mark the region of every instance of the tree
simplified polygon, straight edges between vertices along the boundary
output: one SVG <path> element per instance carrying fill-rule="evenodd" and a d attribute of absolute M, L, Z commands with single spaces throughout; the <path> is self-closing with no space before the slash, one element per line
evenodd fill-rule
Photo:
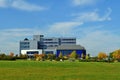
<path fill-rule="evenodd" d="M 42 61 L 46 60 L 45 59 L 45 54 L 40 54 L 39 56 Z"/>
<path fill-rule="evenodd" d="M 76 51 L 74 51 L 70 54 L 70 58 L 77 58 L 77 56 Z"/>
<path fill-rule="evenodd" d="M 24 54 L 20 54 L 19 59 L 27 59 L 28 57 L 28 55 Z"/>
<path fill-rule="evenodd" d="M 103 52 L 100 52 L 98 55 L 98 59 L 102 60 L 103 59 L 107 58 L 107 54 Z"/>
<path fill-rule="evenodd" d="M 45 54 L 34 54 L 34 56 L 36 60 L 36 61 L 40 61 L 40 60 L 44 61 L 45 59 Z"/>
<path fill-rule="evenodd" d="M 0 56 L 0 60 L 4 59 L 6 57 L 5 53 L 1 53 Z"/>
<path fill-rule="evenodd" d="M 120 49 L 115 51 L 114 51 L 112 55 L 114 59 L 119 60 L 120 58 Z"/>
<path fill-rule="evenodd" d="M 6 56 L 5 53 L 1 53 L 3 54 L 0 54 L 0 58 L 1 56 L 2 58 Z"/>
<path fill-rule="evenodd" d="M 112 58 L 113 58 L 113 53 L 115 52 L 111 52 L 110 54 L 109 52 L 109 57 Z"/>
<path fill-rule="evenodd" d="M 49 60 L 52 61 L 54 57 L 54 55 L 53 54 L 49 54 L 47 55 Z"/>
<path fill-rule="evenodd" d="M 88 53 L 86 56 L 86 60 L 87 60 L 91 57 L 90 56 Z"/>
<path fill-rule="evenodd" d="M 38 58 L 39 56 L 39 54 L 35 53 L 34 56 L 34 58 Z"/>
<path fill-rule="evenodd" d="M 85 56 L 83 52 L 81 55 L 82 60 L 83 59 L 85 59 Z"/>
<path fill-rule="evenodd" d="M 61 59 L 63 58 L 63 55 L 61 51 L 58 57 Z"/>
<path fill-rule="evenodd" d="M 12 52 L 10 52 L 9 56 L 12 57 L 14 57 L 14 53 Z"/>

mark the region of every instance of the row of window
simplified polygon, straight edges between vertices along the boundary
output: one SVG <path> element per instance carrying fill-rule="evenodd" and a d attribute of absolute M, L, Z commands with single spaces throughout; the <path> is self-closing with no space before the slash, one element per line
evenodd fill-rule
<path fill-rule="evenodd" d="M 61 42 L 61 44 L 75 44 L 77 42 Z"/>
<path fill-rule="evenodd" d="M 44 42 L 44 44 L 58 44 L 58 42 L 49 42 Z M 59 42 L 60 43 L 77 43 L 75 42 Z"/>
<path fill-rule="evenodd" d="M 43 42 L 46 44 L 58 44 L 58 42 Z"/>
<path fill-rule="evenodd" d="M 62 40 L 69 41 L 73 41 L 77 39 L 60 39 Z"/>
<path fill-rule="evenodd" d="M 46 47 L 57 47 L 59 45 L 49 45 Z"/>
<path fill-rule="evenodd" d="M 44 41 L 52 41 L 54 39 L 44 39 Z"/>
<path fill-rule="evenodd" d="M 29 46 L 21 46 L 21 48 L 29 48 Z"/>
<path fill-rule="evenodd" d="M 43 42 L 46 44 L 52 44 L 65 43 L 75 43 L 75 40 L 74 42 L 70 42 L 70 40 L 72 41 L 76 39 L 62 39 L 63 40 L 67 42 L 59 41 L 61 42 L 51 42 L 53 41 L 49 42 Z M 22 42 L 19 44 L 24 45 L 29 45 L 31 43 L 29 42 Z M 45 39 L 49 41 L 53 39 Z M 69 41 L 68 42 L 68 40 L 69 40 Z"/>
<path fill-rule="evenodd" d="M 71 38 L 65 39 L 60 39 L 62 38 L 58 39 L 57 38 L 55 39 L 44 39 L 44 41 L 48 41 L 59 40 L 71 41 L 72 41 L 77 39 L 71 39 L 73 38 L 69 39 Z"/>
<path fill-rule="evenodd" d="M 28 42 L 22 42 L 19 44 L 24 45 L 31 44 Z"/>

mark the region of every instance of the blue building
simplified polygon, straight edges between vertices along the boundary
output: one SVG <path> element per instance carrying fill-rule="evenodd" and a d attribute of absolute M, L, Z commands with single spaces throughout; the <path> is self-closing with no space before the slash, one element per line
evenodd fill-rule
<path fill-rule="evenodd" d="M 60 45 L 62 46 L 58 46 L 56 50 L 56 53 L 58 57 L 61 52 L 63 55 L 69 55 L 74 51 L 76 51 L 76 55 L 77 53 L 78 57 L 81 57 L 82 54 L 86 55 L 86 51 L 84 47 L 80 45 Z"/>

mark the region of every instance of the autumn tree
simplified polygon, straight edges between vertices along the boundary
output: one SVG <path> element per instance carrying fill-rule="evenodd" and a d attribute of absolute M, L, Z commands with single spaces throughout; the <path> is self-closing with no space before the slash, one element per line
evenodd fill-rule
<path fill-rule="evenodd" d="M 12 57 L 14 57 L 14 53 L 12 52 L 10 52 L 9 56 Z"/>
<path fill-rule="evenodd" d="M 61 59 L 63 58 L 63 55 L 61 51 L 58 57 Z"/>
<path fill-rule="evenodd" d="M 74 51 L 70 54 L 70 58 L 76 58 L 77 56 L 76 51 Z"/>
<path fill-rule="evenodd" d="M 100 59 L 106 59 L 107 58 L 107 54 L 103 52 L 100 52 L 98 55 L 98 59 L 102 60 Z"/>
<path fill-rule="evenodd" d="M 112 55 L 114 59 L 118 60 L 119 58 L 120 60 L 120 49 L 115 51 L 114 51 Z"/>
<path fill-rule="evenodd" d="M 46 60 L 45 59 L 45 54 L 40 54 L 39 56 L 42 61 Z"/>
<path fill-rule="evenodd" d="M 54 55 L 52 54 L 48 54 L 47 56 L 50 61 L 52 61 L 54 57 Z"/>
<path fill-rule="evenodd" d="M 35 53 L 34 56 L 35 58 L 39 57 L 39 54 Z"/>
<path fill-rule="evenodd" d="M 90 57 L 90 55 L 88 54 L 86 54 L 86 57 L 85 57 L 87 61 Z"/>
<path fill-rule="evenodd" d="M 85 59 L 85 56 L 83 52 L 81 55 L 82 60 L 83 59 Z"/>
<path fill-rule="evenodd" d="M 34 54 L 35 59 L 38 61 L 42 60 L 43 62 L 44 60 L 45 54 Z"/>

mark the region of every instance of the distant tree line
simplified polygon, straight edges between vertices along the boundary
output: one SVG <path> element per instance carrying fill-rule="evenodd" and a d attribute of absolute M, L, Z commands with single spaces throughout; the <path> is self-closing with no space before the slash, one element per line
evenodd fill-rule
<path fill-rule="evenodd" d="M 0 53 L 0 60 L 10 60 L 23 59 L 27 59 L 27 55 L 19 55 L 19 57 L 16 53 L 16 55 L 12 52 L 11 52 L 7 55 L 4 53 Z"/>
<path fill-rule="evenodd" d="M 19 55 L 15 55 L 15 54 L 11 52 L 7 55 L 3 53 L 0 54 L 0 60 L 17 60 L 18 59 L 22 60 L 26 60 L 30 59 L 28 60 L 43 61 L 47 60 L 51 61 L 55 60 L 56 61 L 61 61 L 68 60 L 72 62 L 76 61 L 74 60 L 79 60 L 79 62 L 120 62 L 120 49 L 118 50 L 116 50 L 108 54 L 107 54 L 103 52 L 99 52 L 98 54 L 99 55 L 95 57 L 91 57 L 90 54 L 86 54 L 85 56 L 85 54 L 77 55 L 76 51 L 73 51 L 71 54 L 67 55 L 63 55 L 61 51 L 60 53 L 57 57 L 56 54 L 43 54 L 45 53 L 41 54 L 35 54 L 34 53 L 33 58 L 29 58 L 29 56 L 27 55 L 21 55 L 23 54 Z"/>

